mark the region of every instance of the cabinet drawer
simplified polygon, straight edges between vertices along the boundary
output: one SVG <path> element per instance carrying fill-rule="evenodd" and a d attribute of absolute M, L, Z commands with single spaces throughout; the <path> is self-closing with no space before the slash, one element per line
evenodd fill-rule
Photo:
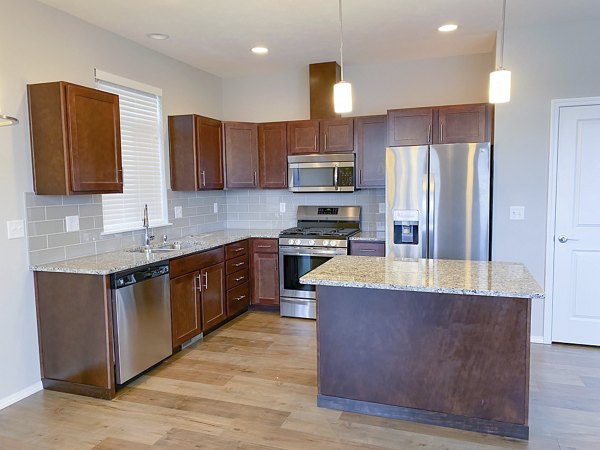
<path fill-rule="evenodd" d="M 227 261 L 226 264 L 226 274 L 228 275 L 248 268 L 248 258 L 246 254 L 245 256 L 241 256 Z"/>
<path fill-rule="evenodd" d="M 249 273 L 248 269 L 243 269 L 245 270 L 239 271 L 226 276 L 226 285 L 227 289 L 231 289 L 249 281 Z"/>
<path fill-rule="evenodd" d="M 246 255 L 248 251 L 248 240 L 244 240 L 242 241 L 236 242 L 225 246 L 225 255 L 226 259 L 231 259 L 242 255 Z"/>
<path fill-rule="evenodd" d="M 170 278 L 174 278 L 181 275 L 188 273 L 216 264 L 224 260 L 224 252 L 223 247 L 219 247 L 212 250 L 196 253 L 171 260 L 170 263 Z"/>
<path fill-rule="evenodd" d="M 278 239 L 252 239 L 252 248 L 253 252 L 258 253 L 278 253 Z"/>
<path fill-rule="evenodd" d="M 385 256 L 385 243 L 381 242 L 352 241 L 351 242 L 350 254 L 354 256 Z"/>
<path fill-rule="evenodd" d="M 249 283 L 245 283 L 232 289 L 227 292 L 228 317 L 231 316 L 244 309 L 248 308 L 249 302 Z"/>

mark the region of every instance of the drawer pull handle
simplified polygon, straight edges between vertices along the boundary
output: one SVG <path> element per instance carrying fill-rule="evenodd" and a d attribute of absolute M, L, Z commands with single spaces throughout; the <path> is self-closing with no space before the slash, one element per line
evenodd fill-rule
<path fill-rule="evenodd" d="M 245 298 L 245 295 L 240 295 L 242 296 L 237 297 L 233 300 L 238 301 L 239 301 Z"/>
<path fill-rule="evenodd" d="M 244 262 L 239 262 L 241 263 L 232 264 L 235 266 L 233 267 L 238 267 L 243 265 L 245 264 Z"/>
<path fill-rule="evenodd" d="M 258 245 L 257 248 L 272 248 L 272 246 L 270 245 Z"/>
<path fill-rule="evenodd" d="M 238 252 L 245 250 L 243 249 L 245 248 L 241 247 L 236 249 L 233 251 Z"/>
<path fill-rule="evenodd" d="M 365 252 L 375 252 L 375 250 L 373 249 L 361 249 L 358 251 Z"/>
<path fill-rule="evenodd" d="M 237 282 L 242 280 L 246 277 L 243 276 L 235 278 L 236 283 Z"/>

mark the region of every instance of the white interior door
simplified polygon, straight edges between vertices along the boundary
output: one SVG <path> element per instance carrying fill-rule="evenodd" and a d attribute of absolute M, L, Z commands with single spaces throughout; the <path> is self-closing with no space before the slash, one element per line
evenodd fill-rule
<path fill-rule="evenodd" d="M 561 107 L 559 114 L 558 157 L 555 230 L 554 243 L 555 248 L 552 335 L 552 341 L 592 345 L 600 345 L 600 127 L 600 105 Z"/>

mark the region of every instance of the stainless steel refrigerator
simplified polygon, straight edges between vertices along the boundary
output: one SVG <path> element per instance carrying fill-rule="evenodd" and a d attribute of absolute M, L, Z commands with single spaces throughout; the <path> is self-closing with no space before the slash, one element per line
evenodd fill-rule
<path fill-rule="evenodd" d="M 491 166 L 492 162 L 491 147 L 489 143 L 470 143 L 386 148 L 386 254 L 401 258 L 423 258 L 473 260 L 490 260 Z"/>

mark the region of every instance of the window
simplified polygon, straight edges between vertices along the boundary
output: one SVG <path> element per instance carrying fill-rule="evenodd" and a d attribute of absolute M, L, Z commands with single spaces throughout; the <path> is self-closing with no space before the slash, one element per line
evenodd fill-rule
<path fill-rule="evenodd" d="M 104 233 L 112 233 L 142 229 L 144 205 L 148 204 L 149 220 L 150 226 L 155 227 L 168 225 L 163 155 L 161 90 L 127 79 L 96 70 L 96 85 L 98 89 L 119 95 L 122 161 L 123 175 L 123 194 L 102 194 L 103 225 Z"/>

